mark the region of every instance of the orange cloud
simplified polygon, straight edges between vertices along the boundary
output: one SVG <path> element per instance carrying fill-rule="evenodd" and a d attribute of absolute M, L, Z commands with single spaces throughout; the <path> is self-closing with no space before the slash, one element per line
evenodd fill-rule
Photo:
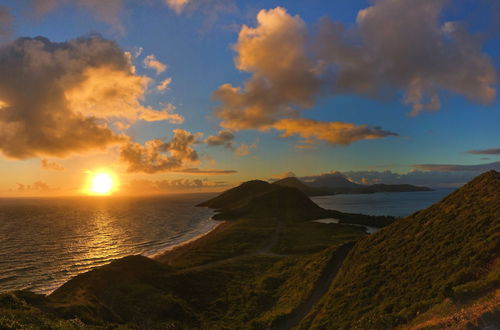
<path fill-rule="evenodd" d="M 181 123 L 184 119 L 179 115 L 173 114 L 174 106 L 168 104 L 164 109 L 156 110 L 141 104 L 150 82 L 149 78 L 136 75 L 129 56 L 116 43 L 96 35 L 58 43 L 52 42 L 44 37 L 30 38 L 22 38 L 10 43 L 4 44 L 0 49 L 0 143 L 0 151 L 7 157 L 22 159 L 33 157 L 61 157 L 94 149 L 103 149 L 112 144 L 122 144 L 129 139 L 124 135 L 113 132 L 107 125 L 116 121 L 126 125 L 138 120 L 154 121 L 165 120 L 174 123 Z"/>
<path fill-rule="evenodd" d="M 41 168 L 47 170 L 62 171 L 65 169 L 62 165 L 55 162 L 52 162 L 46 159 L 42 159 L 41 162 Z"/>
<path fill-rule="evenodd" d="M 181 173 L 197 175 L 219 175 L 234 174 L 238 172 L 235 170 L 229 170 L 211 169 L 207 169 L 189 168 L 186 168 L 178 170 L 174 170 L 171 172 L 177 173 Z"/>
<path fill-rule="evenodd" d="M 230 131 L 226 130 L 220 130 L 216 135 L 207 137 L 204 142 L 208 145 L 211 146 L 223 146 L 228 149 L 233 149 L 233 142 L 235 138 L 234 134 Z"/>
<path fill-rule="evenodd" d="M 306 119 L 283 119 L 274 124 L 274 128 L 283 132 L 281 137 L 288 137 L 294 135 L 298 135 L 309 142 L 313 142 L 319 140 L 327 142 L 334 145 L 348 145 L 355 141 L 369 139 L 376 139 L 391 136 L 398 136 L 398 134 L 384 130 L 378 127 L 371 127 L 367 125 L 355 125 L 350 123 L 340 122 L 325 122 Z"/>
<path fill-rule="evenodd" d="M 154 194 L 155 193 L 165 193 L 182 190 L 203 190 L 225 187 L 229 184 L 223 181 L 214 181 L 206 180 L 181 178 L 183 179 L 163 180 L 132 180 L 121 189 L 133 193 L 137 193 L 137 192 Z"/>
<path fill-rule="evenodd" d="M 127 172 L 141 172 L 151 174 L 161 172 L 166 172 L 182 168 L 190 165 L 199 163 L 198 153 L 191 147 L 199 142 L 200 133 L 194 134 L 181 129 L 174 129 L 174 135 L 170 141 L 166 142 L 158 139 L 147 141 L 142 145 L 131 141 L 121 148 L 121 159 L 128 165 Z"/>
<path fill-rule="evenodd" d="M 455 22 L 440 23 L 439 18 L 446 0 L 422 0 L 417 3 L 412 0 L 378 0 L 371 6 L 359 12 L 355 26 L 348 30 L 343 24 L 323 18 L 314 32 L 309 32 L 304 21 L 298 16 L 291 15 L 282 7 L 258 11 L 256 27 L 242 26 L 234 47 L 236 68 L 252 74 L 240 87 L 224 83 L 212 95 L 221 105 L 214 110 L 222 127 L 234 131 L 248 129 L 266 130 L 278 127 L 285 131 L 284 136 L 296 134 L 334 143 L 346 145 L 357 140 L 378 138 L 395 134 L 379 128 L 334 122 L 319 126 L 330 129 L 329 133 L 316 133 L 302 123 L 281 121 L 299 117 L 300 112 L 313 106 L 318 97 L 340 93 L 355 93 L 371 97 L 404 95 L 403 102 L 413 107 L 410 114 L 415 115 L 425 110 L 435 111 L 440 108 L 440 91 L 449 91 L 481 103 L 488 103 L 495 99 L 497 81 L 496 72 L 491 59 L 481 51 L 481 40 L 467 32 L 462 24 Z M 314 127 L 319 127 L 318 123 L 308 122 Z"/>
<path fill-rule="evenodd" d="M 189 0 L 165 0 L 165 2 L 169 8 L 170 7 L 173 10 L 178 14 L 182 13 L 182 12 L 186 6 L 191 1 Z"/>
<path fill-rule="evenodd" d="M 25 184 L 17 183 L 17 187 L 13 190 L 20 193 L 27 194 L 33 194 L 46 193 L 51 191 L 58 190 L 58 189 L 50 187 L 46 182 L 42 181 L 37 181 L 31 184 Z"/>
<path fill-rule="evenodd" d="M 169 78 L 164 79 L 161 83 L 156 86 L 156 89 L 159 91 L 164 91 L 168 89 L 172 81 L 172 78 L 169 77 Z"/>
<path fill-rule="evenodd" d="M 163 72 L 167 69 L 167 66 L 158 60 L 156 58 L 154 55 L 149 55 L 144 59 L 143 63 L 145 68 L 147 68 L 155 70 L 157 74 L 161 74 Z"/>
<path fill-rule="evenodd" d="M 234 47 L 237 54 L 235 61 L 237 69 L 253 73 L 251 77 L 246 81 L 243 88 L 224 83 L 214 94 L 215 99 L 221 101 L 222 105 L 216 109 L 216 116 L 222 120 L 221 126 L 232 130 L 249 129 L 264 129 L 275 122 L 279 117 L 288 116 L 295 112 L 292 106 L 309 107 L 314 104 L 314 98 L 319 91 L 321 83 L 315 72 L 316 63 L 308 58 L 306 49 L 307 31 L 305 24 L 299 17 L 289 15 L 284 8 L 278 7 L 269 11 L 261 10 L 257 16 L 258 27 L 252 28 L 244 25 L 239 33 L 238 40 Z"/>
<path fill-rule="evenodd" d="M 253 149 L 257 148 L 258 140 L 250 144 L 245 143 L 241 143 L 234 151 L 234 155 L 238 156 L 240 157 L 249 155 L 251 153 L 251 149 Z"/>

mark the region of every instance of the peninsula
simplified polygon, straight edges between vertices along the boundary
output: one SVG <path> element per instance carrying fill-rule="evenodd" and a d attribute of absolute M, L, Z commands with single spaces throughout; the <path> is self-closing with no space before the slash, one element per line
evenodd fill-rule
<path fill-rule="evenodd" d="M 47 296 L 25 291 L 8 292 L 0 295 L 0 328 L 110 329 L 264 329 L 383 329 L 398 328 L 427 329 L 485 327 L 497 324 L 500 316 L 498 291 L 499 287 L 500 173 L 492 171 L 483 174 L 434 205 L 402 219 L 350 214 L 321 209 L 298 189 L 256 181 L 247 182 L 201 204 L 217 210 L 217 218 L 225 220 L 223 224 L 206 236 L 152 259 L 137 255 L 124 258 L 75 277 Z M 332 216 L 345 222 L 386 226 L 376 233 L 368 235 L 363 228 L 341 224 L 323 224 L 313 220 Z"/>

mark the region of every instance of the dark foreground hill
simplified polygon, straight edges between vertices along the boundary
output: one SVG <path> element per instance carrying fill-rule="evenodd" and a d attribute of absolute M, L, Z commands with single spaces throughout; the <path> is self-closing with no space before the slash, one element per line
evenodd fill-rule
<path fill-rule="evenodd" d="M 500 287 L 500 173 L 491 171 L 480 176 L 429 208 L 409 216 L 358 242 L 344 263 L 339 274 L 322 302 L 302 325 L 304 329 L 309 327 L 329 329 L 334 328 L 387 329 L 406 323 L 435 306 L 452 308 L 453 304 L 465 304 L 471 300 L 491 295 L 496 305 L 493 311 L 488 311 L 484 319 L 500 318 L 499 301 L 494 292 Z M 481 319 L 468 326 L 481 326 Z"/>

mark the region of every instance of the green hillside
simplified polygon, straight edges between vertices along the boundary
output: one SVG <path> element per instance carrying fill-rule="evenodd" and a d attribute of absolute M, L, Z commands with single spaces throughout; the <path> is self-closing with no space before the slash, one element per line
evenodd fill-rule
<path fill-rule="evenodd" d="M 500 284 L 500 266 L 498 261 L 500 248 L 500 173 L 491 170 L 478 177 L 433 206 L 409 216 L 358 242 L 347 258 L 329 291 L 315 311 L 302 324 L 302 328 L 332 328 L 388 329 L 408 322 L 417 316 L 447 299 L 457 302 L 465 302 L 498 289 Z"/>
<path fill-rule="evenodd" d="M 372 221 L 370 216 L 346 214 L 319 208 L 297 189 L 280 187 L 269 188 L 270 184 L 255 181 L 230 190 L 210 202 L 224 214 L 231 211 L 236 216 L 206 236 L 152 259 L 141 256 L 129 256 L 75 277 L 48 296 L 22 291 L 0 294 L 0 329 L 301 329 L 435 329 L 452 328 L 465 329 L 495 324 L 500 317 L 499 291 L 500 285 L 500 174 L 492 171 L 482 175 L 433 206 L 398 221 L 369 236 L 360 227 L 304 221 L 323 214 L 343 216 L 346 221 L 354 219 Z M 384 217 L 373 217 L 373 221 L 382 221 Z"/>

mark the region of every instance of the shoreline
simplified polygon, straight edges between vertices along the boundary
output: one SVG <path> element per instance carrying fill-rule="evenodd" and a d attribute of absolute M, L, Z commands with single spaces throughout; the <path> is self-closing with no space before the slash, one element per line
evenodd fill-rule
<path fill-rule="evenodd" d="M 161 258 L 165 256 L 165 255 L 178 248 L 185 246 L 201 239 L 206 236 L 215 231 L 220 227 L 228 221 L 221 221 L 210 219 L 218 222 L 209 230 L 203 233 L 197 235 L 189 239 L 170 246 L 157 252 L 153 254 L 145 256 L 156 261 L 161 262 Z"/>

